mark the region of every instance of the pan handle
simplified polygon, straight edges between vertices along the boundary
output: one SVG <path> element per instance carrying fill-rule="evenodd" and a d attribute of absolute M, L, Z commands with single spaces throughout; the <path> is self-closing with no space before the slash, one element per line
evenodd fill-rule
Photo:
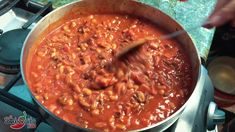
<path fill-rule="evenodd" d="M 214 130 L 216 125 L 221 124 L 223 124 L 225 121 L 225 115 L 224 111 L 223 111 L 219 109 L 218 108 L 216 104 L 217 103 L 211 102 L 210 103 L 208 108 L 207 119 L 207 129 L 210 130 Z"/>

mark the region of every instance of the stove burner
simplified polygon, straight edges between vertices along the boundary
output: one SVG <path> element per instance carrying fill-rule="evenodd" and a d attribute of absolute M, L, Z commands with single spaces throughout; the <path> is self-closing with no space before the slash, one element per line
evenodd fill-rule
<path fill-rule="evenodd" d="M 19 69 L 20 61 L 20 55 L 23 43 L 30 30 L 26 29 L 14 29 L 16 30 L 12 30 L 5 33 L 0 36 L 0 72 L 1 72 L 9 74 L 14 74 L 19 72 L 20 68 Z"/>

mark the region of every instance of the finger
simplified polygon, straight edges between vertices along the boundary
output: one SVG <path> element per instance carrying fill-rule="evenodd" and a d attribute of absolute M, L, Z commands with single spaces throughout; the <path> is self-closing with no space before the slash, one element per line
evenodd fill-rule
<path fill-rule="evenodd" d="M 214 10 L 212 14 L 209 16 L 211 16 L 223 7 L 228 3 L 231 1 L 229 0 L 218 0 Z"/>
<path fill-rule="evenodd" d="M 227 4 L 232 0 L 218 0 L 214 10 L 208 18 L 208 19 L 203 25 L 203 27 L 208 28 L 209 28 L 209 29 L 214 27 L 215 26 L 212 21 L 220 21 L 221 17 L 220 19 L 220 16 L 216 16 L 216 18 L 214 15 Z"/>
<path fill-rule="evenodd" d="M 235 0 L 233 0 L 227 4 L 221 9 L 216 12 L 214 12 L 216 13 L 212 15 L 209 21 L 210 21 L 210 25 L 215 26 L 220 26 L 233 19 L 234 16 L 235 18 Z"/>
<path fill-rule="evenodd" d="M 211 16 L 213 17 L 209 18 L 210 19 L 206 21 L 203 25 L 203 27 L 210 29 L 214 27 L 215 27 L 214 21 L 215 22 L 220 21 L 221 17 L 222 16 Z"/>

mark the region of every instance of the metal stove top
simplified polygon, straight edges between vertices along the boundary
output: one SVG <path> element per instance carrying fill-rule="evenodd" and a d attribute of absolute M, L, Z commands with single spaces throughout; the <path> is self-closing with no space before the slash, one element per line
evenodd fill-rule
<path fill-rule="evenodd" d="M 0 73 L 0 131 L 6 132 L 11 131 L 16 131 L 11 128 L 9 124 L 9 119 L 15 119 L 14 117 L 18 117 L 23 115 L 23 111 L 27 111 L 27 119 L 31 119 L 31 123 L 35 123 L 39 126 L 35 128 L 34 124 L 29 124 L 32 126 L 27 126 L 28 124 L 21 129 L 17 131 L 23 131 L 52 132 L 56 131 L 40 119 L 40 115 L 36 112 L 35 113 L 34 103 L 26 87 L 23 83 L 21 79 L 20 73 L 16 74 L 10 74 Z M 166 132 L 190 132 L 207 131 L 207 127 L 211 127 L 212 131 L 217 131 L 214 128 L 216 121 L 219 122 L 218 120 L 212 120 L 219 118 L 213 117 L 216 112 L 215 105 L 210 101 L 213 101 L 213 88 L 211 83 L 208 77 L 206 69 L 202 67 L 199 82 L 194 93 L 190 99 L 190 103 L 188 103 L 185 109 L 180 117 Z M 16 0 L 12 2 L 18 3 L 8 11 L 1 12 L 2 7 L 6 7 L 10 5 L 9 2 L 7 5 L 1 6 L 2 1 L 0 0 L 0 29 L 4 33 L 11 30 L 21 28 L 26 24 L 30 30 L 40 18 L 42 13 L 47 14 L 42 10 L 44 6 L 30 1 L 22 5 L 23 2 L 18 2 L 21 0 Z M 209 103 L 212 108 L 212 115 L 208 115 L 208 109 Z M 41 12 L 39 11 L 41 8 Z M 11 121 L 15 120 L 10 120 Z"/>

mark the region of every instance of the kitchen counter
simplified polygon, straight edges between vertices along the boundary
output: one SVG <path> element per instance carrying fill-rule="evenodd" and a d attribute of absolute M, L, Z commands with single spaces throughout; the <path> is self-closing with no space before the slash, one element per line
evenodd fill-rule
<path fill-rule="evenodd" d="M 169 15 L 181 24 L 185 29 L 189 29 L 190 27 L 194 27 L 198 25 L 202 24 L 202 22 L 206 20 L 207 17 L 213 9 L 214 6 L 216 2 L 216 0 L 139 0 L 139 1 L 157 8 Z M 209 50 L 212 42 L 212 40 L 214 33 L 214 29 L 210 30 L 203 28 L 199 28 L 197 29 L 192 31 L 188 31 L 197 48 L 201 57 L 206 60 L 208 55 Z M 52 0 L 53 5 L 54 8 L 56 8 L 63 5 L 76 0 Z M 42 3 L 46 3 L 51 0 L 33 0 Z M 187 2 L 182 2 L 185 1 Z"/>

